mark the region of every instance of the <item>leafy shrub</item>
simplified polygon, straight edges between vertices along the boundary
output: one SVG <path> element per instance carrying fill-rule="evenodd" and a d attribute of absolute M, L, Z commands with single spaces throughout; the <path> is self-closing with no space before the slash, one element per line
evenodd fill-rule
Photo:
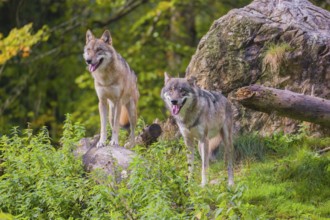
<path fill-rule="evenodd" d="M 101 170 L 96 170 L 90 173 L 84 172 L 81 159 L 75 157 L 73 151 L 76 144 L 84 135 L 84 129 L 78 124 L 73 124 L 69 115 L 64 126 L 63 136 L 61 140 L 61 147 L 55 148 L 51 143 L 47 129 L 43 128 L 35 135 L 31 129 L 27 129 L 21 132 L 15 127 L 10 135 L 2 137 L 0 142 L 1 168 L 4 172 L 0 177 L 0 211 L 14 215 L 18 219 L 158 219 L 189 219 L 193 218 L 206 219 L 210 217 L 242 215 L 239 210 L 241 206 L 240 200 L 241 190 L 236 191 L 227 189 L 225 181 L 220 185 L 216 185 L 203 189 L 196 183 L 199 179 L 188 181 L 187 176 L 188 169 L 183 141 L 177 142 L 164 141 L 153 145 L 148 149 L 136 147 L 137 156 L 130 166 L 130 175 L 118 183 L 108 176 Z"/>
<path fill-rule="evenodd" d="M 287 154 L 288 150 L 289 150 L 295 147 L 301 147 L 305 141 L 306 142 L 308 139 L 308 129 L 305 125 L 301 125 L 299 131 L 295 134 L 284 134 L 284 132 L 276 132 L 269 136 L 265 137 L 265 142 L 268 149 L 271 150 L 276 153 L 281 154 Z"/>
<path fill-rule="evenodd" d="M 147 150 L 138 150 L 142 156 L 135 159 L 131 167 L 131 174 L 127 181 L 128 188 L 121 188 L 126 192 L 125 199 L 129 207 L 134 207 L 136 219 L 218 219 L 237 218 L 250 216 L 251 212 L 246 211 L 249 204 L 241 202 L 241 197 L 245 189 L 244 186 L 239 185 L 232 189 L 227 187 L 227 182 L 223 181 L 219 184 L 210 184 L 204 188 L 199 187 L 200 179 L 197 178 L 187 181 L 188 171 L 186 152 L 181 139 L 179 144 L 174 141 L 165 141 L 155 144 Z M 196 161 L 196 170 L 199 178 L 200 165 L 200 161 Z"/>
<path fill-rule="evenodd" d="M 147 149 L 139 146 L 135 147 L 136 156 L 130 166 L 129 175 L 118 182 L 100 170 L 95 170 L 89 174 L 84 171 L 81 159 L 74 156 L 75 145 L 84 135 L 84 128 L 77 123 L 72 123 L 69 115 L 65 123 L 60 147 L 53 147 L 46 127 L 35 134 L 30 128 L 21 132 L 15 127 L 10 135 L 1 137 L 0 142 L 0 217 L 6 219 L 142 219 L 260 219 L 317 218 L 330 216 L 327 199 L 330 195 L 328 184 L 330 180 L 329 156 L 321 157 L 311 152 L 306 144 L 318 144 L 315 140 L 309 142 L 304 133 L 283 136 L 276 134 L 270 137 L 262 138 L 256 134 L 240 137 L 235 143 L 236 147 L 243 159 L 261 159 L 267 154 L 269 149 L 273 150 L 272 157 L 260 162 L 254 160 L 246 166 L 243 160 L 240 169 L 236 168 L 235 175 L 236 186 L 228 188 L 224 177 L 215 184 L 209 184 L 204 188 L 199 187 L 201 160 L 195 159 L 196 171 L 192 180 L 187 181 L 188 171 L 184 141 L 162 141 L 154 144 Z M 210 176 L 218 178 L 225 171 L 219 162 L 211 165 Z M 321 146 L 326 146 L 326 139 L 320 139 Z M 299 151 L 297 146 L 304 146 Z"/>
<path fill-rule="evenodd" d="M 4 212 L 13 214 L 19 218 L 36 219 L 34 218 L 48 219 L 59 218 L 66 219 L 80 216 L 80 208 L 85 195 L 84 189 L 89 180 L 81 178 L 84 174 L 82 167 L 81 161 L 76 159 L 72 152 L 75 142 L 83 136 L 85 130 L 78 124 L 72 125 L 69 116 L 65 124 L 62 141 L 62 147 L 58 150 L 52 146 L 47 129 L 43 128 L 37 135 L 29 128 L 22 133 L 15 127 L 10 136 L 3 136 L 0 141 L 1 161 L 2 159 L 1 167 L 5 173 L 0 178 L 0 210 Z"/>

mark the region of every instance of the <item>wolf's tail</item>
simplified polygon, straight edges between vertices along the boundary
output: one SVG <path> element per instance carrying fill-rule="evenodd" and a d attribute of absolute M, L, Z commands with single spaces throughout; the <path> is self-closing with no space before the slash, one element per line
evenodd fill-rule
<path fill-rule="evenodd" d="M 219 149 L 220 145 L 222 141 L 222 139 L 220 135 L 218 135 L 210 139 L 209 140 L 209 153 L 211 160 L 215 160 L 216 159 L 216 155 Z"/>
<path fill-rule="evenodd" d="M 130 125 L 128 110 L 127 110 L 126 106 L 123 105 L 121 108 L 121 112 L 119 122 L 120 126 L 125 129 L 129 129 Z"/>

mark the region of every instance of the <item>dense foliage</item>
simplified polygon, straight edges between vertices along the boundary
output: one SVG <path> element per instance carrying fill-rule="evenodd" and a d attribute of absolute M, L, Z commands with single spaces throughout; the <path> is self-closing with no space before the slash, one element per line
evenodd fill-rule
<path fill-rule="evenodd" d="M 20 126 L 25 127 L 28 121 L 33 129 L 47 126 L 51 137 L 56 141 L 58 140 L 65 114 L 70 113 L 85 125 L 89 135 L 97 133 L 99 129 L 99 121 L 97 105 L 97 99 L 93 86 L 93 79 L 87 70 L 82 54 L 87 29 L 91 29 L 96 36 L 100 36 L 105 29 L 109 29 L 112 35 L 114 46 L 117 50 L 127 61 L 138 76 L 138 84 L 141 96 L 139 103 L 139 113 L 148 123 L 157 118 L 164 119 L 165 111 L 159 94 L 163 83 L 163 72 L 167 71 L 174 75 L 183 75 L 186 67 L 195 49 L 200 38 L 206 33 L 213 21 L 223 15 L 231 8 L 246 5 L 250 0 L 229 1 L 225 0 L 221 1 L 201 0 L 194 1 L 160 0 L 121 0 L 109 1 L 105 0 L 91 1 L 82 0 L 76 1 L 67 0 L 57 1 L 39 0 L 32 5 L 27 1 L 18 1 L 0 1 L 0 34 L 0 50 L 3 51 L 2 44 L 13 51 L 5 60 L 2 56 L 7 55 L 2 52 L 0 59 L 0 135 L 8 132 L 12 126 Z M 25 34 L 17 33 L 13 35 L 10 31 L 15 28 L 20 29 L 25 28 Z M 8 42 L 14 44 L 14 48 L 9 48 Z M 28 29 L 24 27 L 28 24 Z"/>
<path fill-rule="evenodd" d="M 0 134 L 8 133 L 11 127 L 16 126 L 25 127 L 28 122 L 32 128 L 47 127 L 53 140 L 57 141 L 61 132 L 62 122 L 66 113 L 72 113 L 74 118 L 82 122 L 86 127 L 87 133 L 91 135 L 98 132 L 99 122 L 97 106 L 97 99 L 93 86 L 93 79 L 87 70 L 82 55 L 86 30 L 91 29 L 98 37 L 106 28 L 111 31 L 115 48 L 128 62 L 138 76 L 138 84 L 141 95 L 139 103 L 139 114 L 149 123 L 156 118 L 163 119 L 166 115 L 159 93 L 163 83 L 163 72 L 167 71 L 173 75 L 184 75 L 185 69 L 200 39 L 208 30 L 214 20 L 219 18 L 233 8 L 241 7 L 248 4 L 252 0 L 222 0 L 218 1 L 208 0 L 197 0 L 193 1 L 183 0 L 99 0 L 95 1 L 79 0 L 63 0 L 59 1 L 39 0 L 33 3 L 21 0 L 7 1 L 0 1 L 0 121 Z M 329 2 L 316 0 L 313 2 L 329 10 Z"/>
<path fill-rule="evenodd" d="M 156 143 L 148 149 L 138 146 L 134 149 L 137 154 L 129 169 L 129 174 L 119 183 L 99 169 L 87 174 L 83 169 L 82 161 L 73 153 L 78 140 L 84 135 L 84 128 L 78 123 L 73 124 L 69 116 L 65 124 L 60 148 L 52 147 L 47 129 L 43 128 L 37 133 L 28 128 L 22 132 L 14 128 L 10 135 L 2 137 L 0 141 L 0 216 L 4 219 L 34 219 L 326 219 L 330 217 L 329 201 L 330 191 L 328 184 L 330 180 L 330 155 L 319 156 L 315 152 L 315 146 L 322 148 L 330 144 L 330 138 L 320 139 L 309 138 L 303 131 L 296 135 L 275 134 L 270 137 L 262 138 L 257 134 L 236 139 L 235 146 L 238 157 L 235 174 L 236 187 L 230 188 L 226 187 L 226 173 L 222 161 L 211 164 L 210 177 L 212 183 L 203 188 L 199 187 L 200 177 L 198 168 L 192 181 L 187 182 L 187 173 L 186 152 L 182 141 L 163 141 Z M 244 144 L 250 145 L 247 149 L 239 148 Z M 257 155 L 253 152 L 263 149 L 262 153 Z M 196 167 L 201 167 L 198 159 Z M 123 173 L 118 169 L 118 174 Z M 256 149 L 253 148 L 255 142 Z"/>

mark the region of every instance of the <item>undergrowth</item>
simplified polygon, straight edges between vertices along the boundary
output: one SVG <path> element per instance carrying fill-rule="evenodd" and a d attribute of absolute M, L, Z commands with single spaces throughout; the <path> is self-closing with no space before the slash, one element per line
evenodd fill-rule
<path fill-rule="evenodd" d="M 130 166 L 128 175 L 119 182 L 106 175 L 102 170 L 96 170 L 90 173 L 84 171 L 81 158 L 74 156 L 74 151 L 78 141 L 84 136 L 84 128 L 77 123 L 73 123 L 68 115 L 65 125 L 60 147 L 53 147 L 46 127 L 35 133 L 30 128 L 23 131 L 14 128 L 11 134 L 1 137 L 0 144 L 0 217 L 8 219 L 200 219 L 330 219 L 329 205 L 330 189 L 329 190 L 330 174 L 329 155 L 317 155 L 314 150 L 330 146 L 330 138 L 317 139 L 308 137 L 308 133 L 303 128 L 298 134 L 286 135 L 279 133 L 266 137 L 261 137 L 256 133 L 236 138 L 235 145 L 236 152 L 235 186 L 229 189 L 226 184 L 226 171 L 222 160 L 211 164 L 210 179 L 212 183 L 203 188 L 200 187 L 200 160 L 196 160 L 196 172 L 193 180 L 187 181 L 187 171 L 186 152 L 183 141 L 161 141 L 147 148 L 136 146 L 134 150 L 137 154 Z"/>
<path fill-rule="evenodd" d="M 241 169 L 240 178 L 247 188 L 246 192 L 243 197 L 243 201 L 248 202 L 256 207 L 258 211 L 262 212 L 264 219 L 330 219 L 330 204 L 329 200 L 330 192 L 329 184 L 330 180 L 330 155 L 320 155 L 316 153 L 315 149 L 330 146 L 330 138 L 310 138 L 306 129 L 303 125 L 298 133 L 289 135 L 281 133 L 275 133 L 268 137 L 263 138 L 268 152 L 265 156 L 264 161 L 260 163 L 255 163 Z"/>

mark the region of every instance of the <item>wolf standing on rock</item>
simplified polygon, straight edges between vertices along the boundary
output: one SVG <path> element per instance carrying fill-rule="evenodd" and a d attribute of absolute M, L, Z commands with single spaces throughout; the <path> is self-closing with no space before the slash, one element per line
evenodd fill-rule
<path fill-rule="evenodd" d="M 194 140 L 198 139 L 198 147 L 202 160 L 202 181 L 201 185 L 204 186 L 207 182 L 207 172 L 209 165 L 209 159 L 212 152 L 218 145 L 222 138 L 224 144 L 225 159 L 228 164 L 228 185 L 234 185 L 233 172 L 233 154 L 232 131 L 233 122 L 231 105 L 225 97 L 220 92 L 216 92 L 204 90 L 197 87 L 193 79 L 177 78 L 170 78 L 165 72 L 165 84 L 161 92 L 161 96 L 177 123 L 180 131 L 188 148 L 189 153 L 187 153 L 190 179 L 193 172 L 194 156 Z"/>
<path fill-rule="evenodd" d="M 99 101 L 99 109 L 101 125 L 101 130 L 100 139 L 96 147 L 104 147 L 107 137 L 106 129 L 108 113 L 109 111 L 109 119 L 112 129 L 111 145 L 118 146 L 119 126 L 126 126 L 130 125 L 130 135 L 128 147 L 133 147 L 135 143 L 134 131 L 135 129 L 137 118 L 137 102 L 139 97 L 139 93 L 137 87 L 137 78 L 134 72 L 130 68 L 126 61 L 116 51 L 112 45 L 112 39 L 109 31 L 107 30 L 104 32 L 101 38 L 95 38 L 91 31 L 89 29 L 86 34 L 86 43 L 83 56 L 94 79 L 95 88 Z"/>

